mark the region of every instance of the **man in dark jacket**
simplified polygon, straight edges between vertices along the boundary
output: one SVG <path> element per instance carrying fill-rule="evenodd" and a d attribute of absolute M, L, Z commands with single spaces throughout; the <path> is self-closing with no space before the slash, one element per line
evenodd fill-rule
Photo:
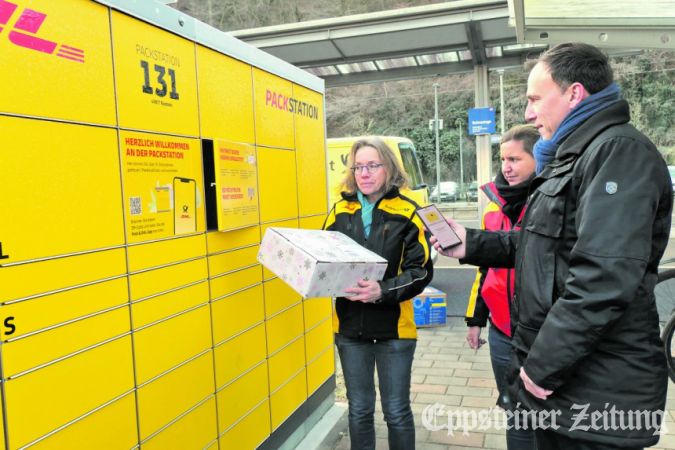
<path fill-rule="evenodd" d="M 515 296 L 512 308 L 512 355 L 509 381 L 511 407 L 527 409 L 535 420 L 538 449 L 640 449 L 658 442 L 668 384 L 654 295 L 658 264 L 668 242 L 672 207 L 672 189 L 666 165 L 654 145 L 631 125 L 628 103 L 621 99 L 606 56 L 593 46 L 582 44 L 559 44 L 541 55 L 528 78 L 526 119 L 537 127 L 542 138 L 536 144 L 537 175 L 532 184 L 529 204 L 520 232 L 489 232 L 467 229 L 451 223 L 465 243 L 441 254 L 462 258 L 464 264 L 516 268 Z"/>

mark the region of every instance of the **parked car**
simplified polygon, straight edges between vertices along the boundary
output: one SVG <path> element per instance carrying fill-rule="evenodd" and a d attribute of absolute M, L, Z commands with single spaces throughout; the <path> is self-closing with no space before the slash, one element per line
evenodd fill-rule
<path fill-rule="evenodd" d="M 476 202 L 478 199 L 478 186 L 476 181 L 473 181 L 468 185 L 466 193 L 466 197 L 468 202 Z"/>
<path fill-rule="evenodd" d="M 440 182 L 440 200 L 439 197 L 439 190 L 437 185 L 432 190 L 430 196 L 430 200 L 436 202 L 454 202 L 458 200 L 459 191 L 458 187 L 458 183 L 453 181 L 447 181 L 443 182 Z"/>

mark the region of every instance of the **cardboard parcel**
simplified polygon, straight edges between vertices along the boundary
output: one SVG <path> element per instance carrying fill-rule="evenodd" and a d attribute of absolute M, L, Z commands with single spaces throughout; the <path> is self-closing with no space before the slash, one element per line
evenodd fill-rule
<path fill-rule="evenodd" d="M 358 279 L 381 280 L 386 272 L 387 261 L 375 253 L 363 247 L 342 233 L 334 231 L 312 230 L 270 227 L 265 232 L 258 254 L 258 260 L 304 297 L 334 297 L 345 296 L 344 289 L 356 286 Z"/>

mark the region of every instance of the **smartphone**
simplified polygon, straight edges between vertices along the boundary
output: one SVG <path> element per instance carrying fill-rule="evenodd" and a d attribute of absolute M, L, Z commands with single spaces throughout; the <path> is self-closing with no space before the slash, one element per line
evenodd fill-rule
<path fill-rule="evenodd" d="M 463 243 L 454 230 L 447 222 L 441 213 L 435 205 L 431 205 L 418 209 L 416 212 L 428 230 L 436 237 L 441 248 L 445 250 L 460 244 Z"/>
<path fill-rule="evenodd" d="M 196 182 L 194 179 L 178 177 L 174 177 L 173 182 L 173 198 L 174 220 L 174 234 L 176 235 L 196 232 Z"/>

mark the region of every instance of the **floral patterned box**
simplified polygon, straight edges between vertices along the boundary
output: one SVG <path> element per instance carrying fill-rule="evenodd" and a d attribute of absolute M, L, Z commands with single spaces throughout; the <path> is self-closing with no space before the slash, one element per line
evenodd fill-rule
<path fill-rule="evenodd" d="M 358 279 L 381 280 L 386 270 L 387 261 L 375 253 L 363 247 L 342 233 L 333 231 L 312 230 L 270 227 L 265 232 L 257 257 L 262 264 L 273 272 L 304 297 L 337 297 L 345 295 L 344 289 L 357 285 Z"/>

